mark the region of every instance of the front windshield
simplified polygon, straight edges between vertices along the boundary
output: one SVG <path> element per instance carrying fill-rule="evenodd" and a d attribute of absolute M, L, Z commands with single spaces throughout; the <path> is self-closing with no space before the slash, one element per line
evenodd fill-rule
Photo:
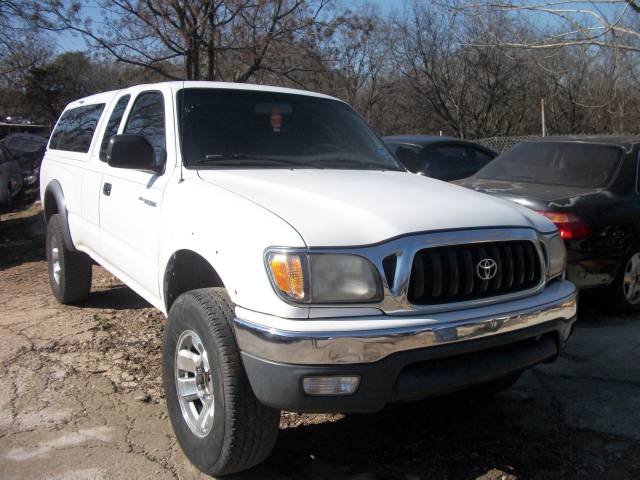
<path fill-rule="evenodd" d="M 615 174 L 622 155 L 620 148 L 616 146 L 590 143 L 572 142 L 561 142 L 545 141 L 541 142 L 525 142 L 518 144 L 508 151 L 500 155 L 477 173 L 474 177 L 482 179 L 516 181 L 542 184 L 589 188 L 600 188 L 609 184 Z"/>
<path fill-rule="evenodd" d="M 196 168 L 316 168 L 403 170 L 381 141 L 361 118 L 347 105 L 339 101 L 302 95 L 226 89 L 187 88 L 178 93 L 179 123 L 182 136 L 182 153 L 185 166 Z"/>

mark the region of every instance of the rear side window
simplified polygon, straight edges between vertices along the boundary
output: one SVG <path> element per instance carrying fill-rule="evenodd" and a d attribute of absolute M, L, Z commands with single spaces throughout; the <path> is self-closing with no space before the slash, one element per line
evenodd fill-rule
<path fill-rule="evenodd" d="M 488 153 L 478 149 L 472 149 L 475 153 L 479 168 L 483 167 L 491 161 L 494 157 Z"/>
<path fill-rule="evenodd" d="M 397 147 L 395 154 L 401 162 L 410 172 L 415 173 L 423 169 L 425 163 L 419 159 L 418 156 L 421 148 L 407 145 L 401 145 Z"/>
<path fill-rule="evenodd" d="M 476 164 L 475 159 L 465 145 L 445 145 L 433 148 L 426 153 L 426 159 L 428 163 L 428 171 L 429 175 L 442 180 L 455 180 L 465 178 L 474 173 Z"/>
<path fill-rule="evenodd" d="M 97 104 L 84 106 L 66 110 L 59 120 L 52 134 L 49 147 L 53 149 L 84 153 L 88 152 L 95 132 L 98 121 L 106 104 Z"/>
<path fill-rule="evenodd" d="M 100 161 L 106 162 L 107 158 L 107 151 L 110 138 L 116 135 L 125 111 L 130 99 L 130 95 L 127 94 L 120 98 L 116 104 L 109 118 L 102 141 L 99 155 Z"/>
<path fill-rule="evenodd" d="M 469 153 L 464 145 L 449 145 L 447 146 L 443 146 L 437 147 L 433 149 L 430 155 L 431 159 L 438 159 L 439 161 L 446 162 L 469 158 Z"/>
<path fill-rule="evenodd" d="M 128 118 L 124 133 L 129 134 L 136 134 L 145 136 L 154 148 L 156 152 L 157 157 L 165 147 L 165 132 L 164 103 L 162 93 L 158 92 L 146 92 L 139 95 L 136 99 Z"/>

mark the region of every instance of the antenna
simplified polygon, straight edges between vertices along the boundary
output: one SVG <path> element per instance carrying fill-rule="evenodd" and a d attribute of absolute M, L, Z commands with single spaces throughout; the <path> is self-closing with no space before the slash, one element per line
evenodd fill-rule
<path fill-rule="evenodd" d="M 183 117 L 184 117 L 183 113 L 184 107 L 183 109 L 184 97 L 184 85 L 185 83 L 183 79 L 183 82 L 181 94 L 182 95 L 181 100 L 179 103 L 180 112 L 179 110 L 179 132 L 180 152 L 180 174 L 179 183 L 182 183 L 184 181 L 183 174 L 183 154 L 182 156 L 183 149 L 184 127 Z"/>

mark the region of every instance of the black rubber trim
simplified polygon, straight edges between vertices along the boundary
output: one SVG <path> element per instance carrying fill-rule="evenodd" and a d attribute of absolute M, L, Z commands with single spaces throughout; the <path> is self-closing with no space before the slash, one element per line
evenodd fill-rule
<path fill-rule="evenodd" d="M 575 319 L 569 320 L 555 320 L 517 331 L 472 341 L 400 352 L 374 363 L 329 365 L 300 365 L 272 362 L 242 352 L 243 363 L 255 395 L 264 404 L 283 410 L 313 413 L 347 413 L 374 412 L 395 401 L 409 400 L 447 393 L 512 373 L 541 362 L 554 360 L 563 348 L 558 338 L 565 338 Z M 347 396 L 307 396 L 302 389 L 302 378 L 315 375 L 359 375 L 362 381 L 355 394 Z"/>
<path fill-rule="evenodd" d="M 492 350 L 483 355 L 464 355 L 447 359 L 443 362 L 429 362 L 409 368 L 402 372 L 396 383 L 393 394 L 392 401 L 406 401 L 415 400 L 429 396 L 444 395 L 471 386 L 491 381 L 530 367 L 555 357 L 558 353 L 558 343 L 552 335 L 546 333 L 541 339 L 519 342 Z"/>
<path fill-rule="evenodd" d="M 68 214 L 65 203 L 63 191 L 60 183 L 56 180 L 52 180 L 47 186 L 43 198 L 46 198 L 48 193 L 52 195 L 56 203 L 57 211 L 60 215 L 62 222 L 63 237 L 66 248 L 71 251 L 75 252 L 77 251 L 73 243 L 68 223 Z M 45 215 L 45 221 L 49 221 L 48 220 Z M 46 206 L 44 206 L 46 213 Z"/>

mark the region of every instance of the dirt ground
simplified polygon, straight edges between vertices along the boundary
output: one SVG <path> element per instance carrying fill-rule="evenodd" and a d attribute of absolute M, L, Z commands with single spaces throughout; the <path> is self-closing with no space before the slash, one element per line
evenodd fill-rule
<path fill-rule="evenodd" d="M 512 390 L 488 400 L 457 397 L 391 407 L 377 414 L 340 416 L 283 414 L 278 446 L 265 465 L 237 478 L 294 479 L 437 479 L 640 478 L 640 317 L 613 317 L 606 314 L 606 303 L 587 297 L 582 305 L 578 326 L 567 351 L 557 362 L 528 371 Z M 160 374 L 160 353 L 163 316 L 100 267 L 94 267 L 93 295 L 80 306 L 59 306 L 50 293 L 44 256 L 43 222 L 37 206 L 1 216 L 0 227 L 0 479 L 204 478 L 188 463 L 176 443 L 165 410 Z"/>

